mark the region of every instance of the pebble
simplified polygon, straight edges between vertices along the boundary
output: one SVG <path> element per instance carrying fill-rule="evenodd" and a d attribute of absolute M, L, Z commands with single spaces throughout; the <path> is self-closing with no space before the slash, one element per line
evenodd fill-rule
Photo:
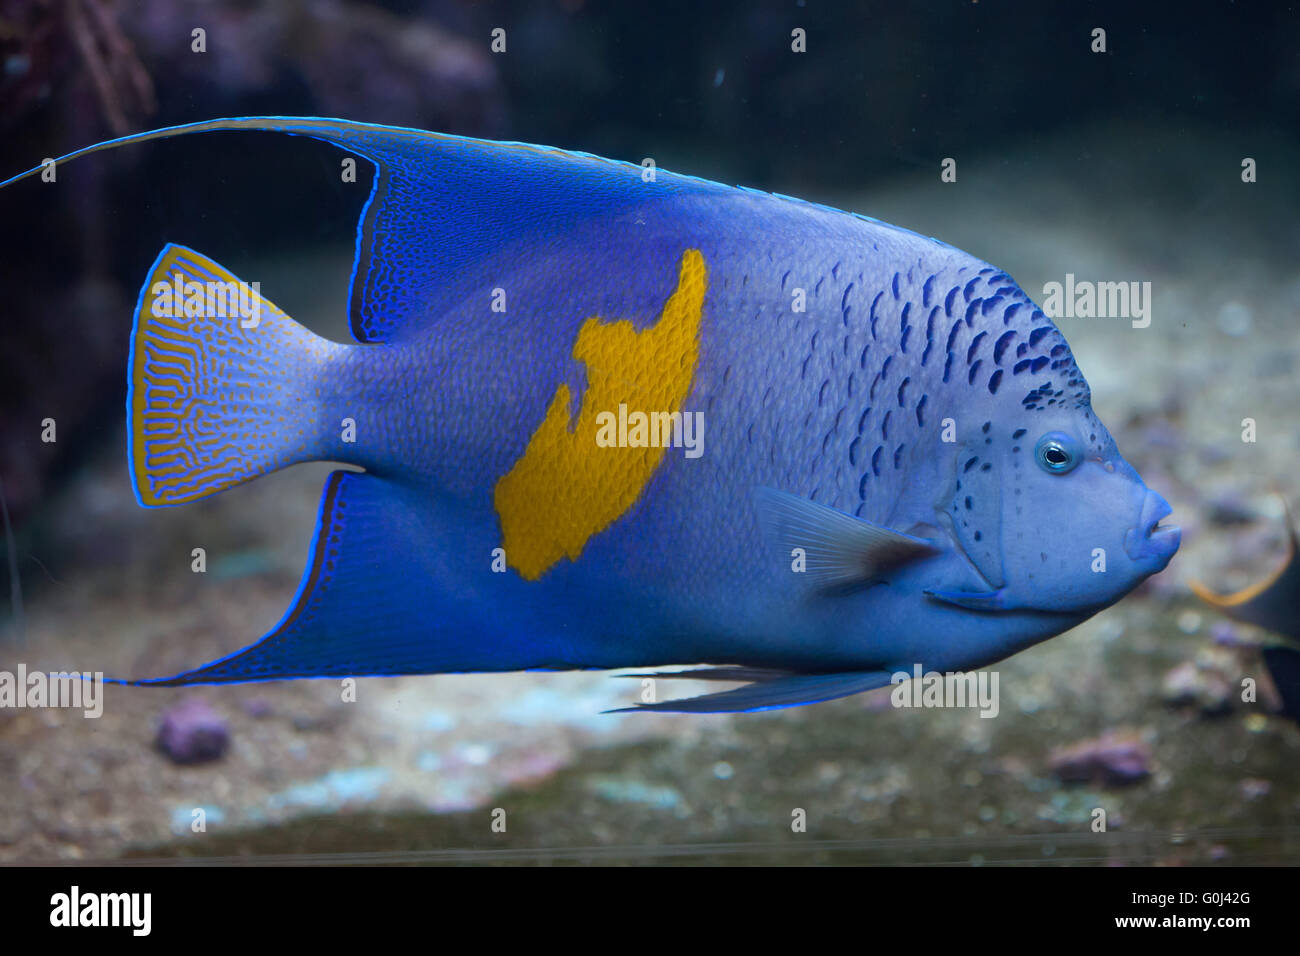
<path fill-rule="evenodd" d="M 1220 525 L 1247 524 L 1257 519 L 1258 513 L 1247 498 L 1235 489 L 1224 489 L 1210 496 L 1204 505 L 1209 519 L 1212 523 Z"/>
<path fill-rule="evenodd" d="M 1204 715 L 1211 716 L 1225 714 L 1231 709 L 1233 688 L 1226 675 L 1217 668 L 1202 666 L 1194 662 L 1184 662 L 1166 673 L 1162 682 L 1162 697 L 1169 706 L 1197 706 Z"/>
<path fill-rule="evenodd" d="M 202 698 L 189 698 L 172 707 L 164 713 L 155 742 L 158 749 L 174 762 L 180 764 L 192 764 L 219 760 L 225 753 L 231 740 L 227 722 Z"/>
<path fill-rule="evenodd" d="M 1110 731 L 1098 737 L 1054 750 L 1049 757 L 1049 769 L 1063 782 L 1090 782 L 1114 786 L 1131 784 L 1141 781 L 1150 775 L 1150 749 L 1138 734 L 1128 731 Z"/>

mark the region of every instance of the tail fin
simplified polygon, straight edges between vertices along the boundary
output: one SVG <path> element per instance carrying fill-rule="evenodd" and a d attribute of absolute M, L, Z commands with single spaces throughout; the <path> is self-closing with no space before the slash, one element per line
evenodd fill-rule
<path fill-rule="evenodd" d="M 257 283 L 247 284 L 207 257 L 171 243 L 159 254 L 141 291 L 134 318 L 127 404 L 130 469 L 137 500 L 144 506 L 176 505 L 201 498 L 294 463 L 318 457 L 322 450 L 304 398 L 327 353 L 341 347 L 309 332 L 260 295 Z"/>

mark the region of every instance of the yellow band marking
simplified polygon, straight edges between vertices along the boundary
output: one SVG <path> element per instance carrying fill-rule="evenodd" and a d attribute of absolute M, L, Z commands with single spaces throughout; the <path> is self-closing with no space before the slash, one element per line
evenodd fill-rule
<path fill-rule="evenodd" d="M 563 557 L 576 561 L 591 536 L 604 530 L 632 506 L 657 468 L 666 450 L 662 447 L 601 448 L 596 440 L 598 414 L 617 411 L 620 404 L 644 411 L 678 412 L 689 391 L 698 360 L 700 323 L 707 284 L 706 262 L 699 250 L 689 249 L 682 255 L 677 286 L 655 324 L 638 332 L 629 320 L 604 323 L 595 316 L 583 323 L 573 349 L 573 358 L 587 365 L 587 384 L 579 412 L 571 424 L 571 396 L 567 383 L 558 387 L 546 415 L 523 454 L 495 488 L 495 506 L 501 521 L 506 562 L 527 579 L 535 580 Z"/>

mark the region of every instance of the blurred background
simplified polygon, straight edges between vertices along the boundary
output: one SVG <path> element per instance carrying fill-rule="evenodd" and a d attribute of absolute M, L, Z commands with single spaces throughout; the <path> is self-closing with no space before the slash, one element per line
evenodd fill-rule
<path fill-rule="evenodd" d="M 352 703 L 329 681 L 175 690 L 107 688 L 104 714 L 0 709 L 0 860 L 339 853 L 370 860 L 569 862 L 1282 862 L 1300 858 L 1300 729 L 1280 711 L 1259 647 L 1278 638 L 1225 620 L 1190 594 L 1192 578 L 1225 592 L 1261 579 L 1285 559 L 1284 499 L 1300 503 L 1296 420 L 1300 342 L 1300 13 L 1293 5 L 1020 3 L 606 2 L 0 0 L 0 180 L 79 147 L 134 131 L 229 115 L 320 115 L 559 146 L 820 201 L 938 237 L 1006 269 L 1032 297 L 1063 277 L 1153 283 L 1151 327 L 1110 319 L 1058 319 L 1125 455 L 1174 506 L 1185 544 L 1167 572 L 1077 629 L 1001 664 L 1002 712 L 894 710 L 879 693 L 791 711 L 733 717 L 600 716 L 601 709 L 633 703 L 640 684 L 594 674 L 363 679 Z M 137 508 L 125 469 L 123 411 L 131 310 L 149 264 L 168 240 L 199 248 L 238 274 L 257 274 L 271 300 L 321 333 L 342 339 L 355 229 L 371 171 L 344 185 L 333 147 L 292 137 L 225 132 L 102 153 L 0 191 L 0 479 L 19 585 L 0 567 L 0 670 L 78 668 L 134 677 L 170 673 L 242 647 L 277 622 L 301 575 L 327 465 L 301 466 L 182 509 Z M 191 573 L 192 548 L 206 549 L 209 573 Z M 1106 809 L 1108 833 L 1090 832 L 1094 809 Z M 957 182 L 940 182 L 943 159 L 957 160 Z M 1241 701 L 1243 678 L 1259 682 L 1258 701 Z M 791 833 L 793 810 L 807 811 L 807 833 Z M 492 809 L 507 810 L 507 832 L 492 832 Z M 1257 422 L 1258 441 L 1242 442 L 1242 419 Z M 1242 182 L 1244 158 L 1256 160 L 1258 181 Z"/>

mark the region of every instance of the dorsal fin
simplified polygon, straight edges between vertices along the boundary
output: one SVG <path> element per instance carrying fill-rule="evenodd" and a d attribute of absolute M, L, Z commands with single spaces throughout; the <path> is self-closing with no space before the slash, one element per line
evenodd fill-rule
<path fill-rule="evenodd" d="M 248 117 L 207 121 L 131 135 L 77 150 L 54 161 L 57 165 L 88 153 L 140 142 L 214 130 L 275 131 L 323 140 L 373 162 L 378 172 L 359 224 L 349 306 L 352 334 L 361 343 L 383 342 L 428 320 L 460 277 L 485 261 L 505 243 L 523 238 L 535 241 L 560 234 L 585 219 L 636 227 L 636 218 L 625 215 L 633 208 L 685 192 L 727 193 L 733 188 L 656 169 L 652 181 L 643 176 L 642 167 L 586 154 L 526 144 L 494 142 L 425 131 L 322 118 Z M 1 187 L 41 172 L 40 166 L 0 183 Z"/>

